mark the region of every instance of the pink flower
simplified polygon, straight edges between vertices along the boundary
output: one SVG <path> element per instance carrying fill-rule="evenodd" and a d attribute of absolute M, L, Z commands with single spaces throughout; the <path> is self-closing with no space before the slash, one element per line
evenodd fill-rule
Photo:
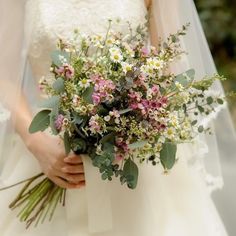
<path fill-rule="evenodd" d="M 61 114 L 59 114 L 56 119 L 54 123 L 55 127 L 58 131 L 61 130 L 63 124 L 64 116 Z"/>
<path fill-rule="evenodd" d="M 97 105 L 101 102 L 101 99 L 100 94 L 97 93 L 93 93 L 92 95 L 92 99 L 94 104 Z"/>
<path fill-rule="evenodd" d="M 167 104 L 168 100 L 168 98 L 166 97 L 162 97 L 160 101 L 162 105 L 165 104 Z"/>
<path fill-rule="evenodd" d="M 159 86 L 157 85 L 153 85 L 152 89 L 151 87 L 153 93 L 158 93 L 159 91 Z"/>
<path fill-rule="evenodd" d="M 124 159 L 124 156 L 120 153 L 116 153 L 115 155 L 115 159 L 116 161 L 120 161 Z"/>
<path fill-rule="evenodd" d="M 138 108 L 138 104 L 136 103 L 131 103 L 130 106 L 131 107 L 129 108 L 136 109 Z"/>
<path fill-rule="evenodd" d="M 142 47 L 141 52 L 144 57 L 147 57 L 149 55 L 149 51 L 146 47 Z"/>
<path fill-rule="evenodd" d="M 58 75 L 63 76 L 67 79 L 71 79 L 74 75 L 74 69 L 71 65 L 67 64 L 64 64 L 64 65 L 56 69 L 55 70 L 55 71 Z"/>

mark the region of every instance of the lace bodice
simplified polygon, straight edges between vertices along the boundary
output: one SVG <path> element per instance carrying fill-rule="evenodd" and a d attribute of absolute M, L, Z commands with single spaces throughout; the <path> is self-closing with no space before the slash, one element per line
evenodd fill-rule
<path fill-rule="evenodd" d="M 26 24 L 29 22 L 33 23 L 33 31 L 31 37 L 29 52 L 29 59 L 33 72 L 34 76 L 38 79 L 48 74 L 51 61 L 50 58 L 50 54 L 56 47 L 57 38 L 70 39 L 72 36 L 74 29 L 79 28 L 80 32 L 86 35 L 95 34 L 99 34 L 103 35 L 106 33 L 109 19 L 115 21 L 119 18 L 120 23 L 116 25 L 117 30 L 124 32 L 127 31 L 127 20 L 132 27 L 136 28 L 138 24 L 144 23 L 147 12 L 144 0 L 29 0 L 26 7 L 26 13 L 28 16 Z"/>

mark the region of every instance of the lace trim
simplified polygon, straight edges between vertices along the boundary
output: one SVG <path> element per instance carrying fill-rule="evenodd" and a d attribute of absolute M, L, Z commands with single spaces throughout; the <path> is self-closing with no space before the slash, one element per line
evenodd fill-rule
<path fill-rule="evenodd" d="M 4 122 L 10 119 L 11 114 L 9 110 L 5 109 L 0 103 L 0 123 L 3 122 Z"/>

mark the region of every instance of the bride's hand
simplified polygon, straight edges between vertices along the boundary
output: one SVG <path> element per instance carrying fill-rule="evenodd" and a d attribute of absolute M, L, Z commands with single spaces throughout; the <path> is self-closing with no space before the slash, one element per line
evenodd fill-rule
<path fill-rule="evenodd" d="M 58 137 L 54 137 L 49 135 L 45 133 L 35 133 L 27 140 L 26 144 L 28 148 L 38 160 L 44 174 L 57 185 L 63 188 L 79 188 L 85 185 L 85 180 L 83 164 L 81 157 L 72 153 L 66 156 L 64 148 L 63 141 Z"/>

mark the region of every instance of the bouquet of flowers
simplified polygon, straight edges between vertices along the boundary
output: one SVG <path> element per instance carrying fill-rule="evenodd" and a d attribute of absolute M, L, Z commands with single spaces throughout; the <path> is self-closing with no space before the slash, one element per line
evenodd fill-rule
<path fill-rule="evenodd" d="M 112 30 L 110 21 L 106 35 L 84 36 L 76 29 L 74 39 L 69 42 L 58 39 L 58 49 L 52 53 L 51 77 L 42 79 L 39 84 L 42 91 L 47 97 L 42 105 L 43 109 L 34 118 L 29 129 L 31 133 L 48 129 L 55 135 L 59 135 L 64 141 L 65 149 L 67 154 L 72 151 L 78 154 L 86 153 L 100 173 L 103 180 L 118 178 L 122 184 L 127 184 L 128 188 L 134 189 L 138 182 L 138 165 L 145 162 L 153 165 L 162 164 L 164 172 L 168 172 L 176 163 L 177 144 L 192 141 L 197 134 L 209 130 L 199 123 L 199 118 L 214 112 L 215 107 L 224 103 L 224 98 L 219 95 L 210 95 L 209 90 L 215 80 L 225 79 L 217 74 L 210 77 L 206 77 L 196 82 L 194 69 L 190 69 L 178 75 L 173 74 L 169 69 L 172 62 L 179 59 L 183 53 L 180 46 L 180 37 L 186 33 L 187 25 L 176 33 L 169 36 L 165 41 L 161 40 L 157 48 L 151 46 L 147 48 L 147 31 L 145 26 L 139 26 L 135 32 L 130 31 L 127 35 Z M 19 214 L 21 221 L 26 221 L 28 226 L 34 221 L 38 222 L 49 214 L 51 218 L 58 203 L 63 203 L 66 191 L 53 183 L 42 173 L 28 180 L 25 186 L 16 199 L 9 205 L 13 209 L 24 203 L 24 206 Z M 43 176 L 45 177 L 32 187 L 29 186 Z"/>

